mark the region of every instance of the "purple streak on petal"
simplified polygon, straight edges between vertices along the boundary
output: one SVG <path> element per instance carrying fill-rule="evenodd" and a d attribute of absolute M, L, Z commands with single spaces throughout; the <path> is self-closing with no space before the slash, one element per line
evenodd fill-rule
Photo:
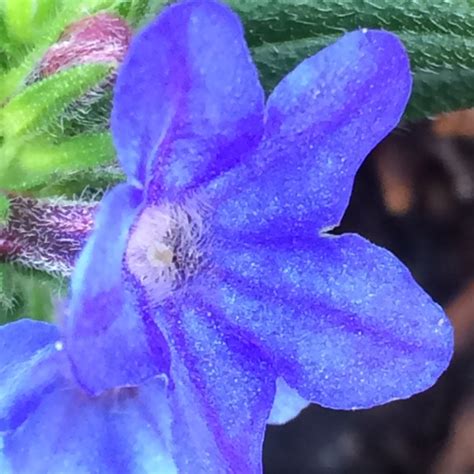
<path fill-rule="evenodd" d="M 24 319 L 0 327 L 0 432 L 13 429 L 19 426 L 37 406 L 45 395 L 56 388 L 61 386 L 65 383 L 61 373 L 62 362 L 60 355 L 55 345 L 59 340 L 59 334 L 56 327 L 48 323 Z"/>
<path fill-rule="evenodd" d="M 141 303 L 135 288 L 127 279 L 123 267 L 123 259 L 130 229 L 140 209 L 142 193 L 129 185 L 123 184 L 113 189 L 102 201 L 95 222 L 95 228 L 78 260 L 71 282 L 71 298 L 66 317 L 65 332 L 66 347 L 73 366 L 73 371 L 78 380 L 85 389 L 96 394 L 114 387 L 136 385 L 153 376 L 167 372 L 169 363 L 167 347 L 163 338 L 153 321 L 146 317 L 148 308 Z"/>
<path fill-rule="evenodd" d="M 206 294 L 226 312 L 228 321 L 236 327 L 252 333 L 257 337 L 261 348 L 274 356 L 279 374 L 306 399 L 325 406 L 344 409 L 374 406 L 395 399 L 408 397 L 431 386 L 445 369 L 452 355 L 452 329 L 444 313 L 414 281 L 406 268 L 390 253 L 373 245 L 356 235 L 347 235 L 337 238 L 314 238 L 312 250 L 306 242 L 299 248 L 297 239 L 293 241 L 292 248 L 285 246 L 254 245 L 248 248 L 228 245 L 228 249 L 215 249 L 221 272 L 222 284 L 211 286 Z"/>
<path fill-rule="evenodd" d="M 239 339 L 230 328 L 220 323 L 223 316 L 206 304 L 199 293 L 192 292 L 171 303 L 165 304 L 158 313 L 159 323 L 168 338 L 172 352 L 170 399 L 172 413 L 175 417 L 173 431 L 176 463 L 181 472 L 191 472 L 215 474 L 225 472 L 261 473 L 261 452 L 266 421 L 273 401 L 275 376 L 267 360 L 256 347 Z"/>
<path fill-rule="evenodd" d="M 268 100 L 268 112 L 265 135 L 260 147 L 249 165 L 249 183 L 236 184 L 236 177 L 220 184 L 220 195 L 216 199 L 227 199 L 219 210 L 220 226 L 233 231 L 243 231 L 265 235 L 285 232 L 289 219 L 297 232 L 320 231 L 338 224 L 347 206 L 356 172 L 366 156 L 397 124 L 403 112 L 411 90 L 411 80 L 408 58 L 399 40 L 390 33 L 379 31 L 358 31 L 345 35 L 342 39 L 303 62 L 278 85 Z M 241 181 L 245 180 L 245 172 L 241 171 Z"/>
<path fill-rule="evenodd" d="M 135 38 L 117 80 L 112 118 L 112 130 L 122 165 L 127 174 L 143 183 L 150 179 L 150 200 L 159 200 L 164 192 L 171 198 L 185 190 L 206 182 L 239 161 L 257 145 L 263 132 L 263 106 L 264 97 L 257 73 L 244 40 L 242 27 L 238 18 L 229 8 L 214 1 L 187 1 L 171 6 Z"/>
<path fill-rule="evenodd" d="M 132 474 L 155 473 L 177 474 L 173 461 L 170 456 L 170 414 L 166 396 L 166 391 L 161 380 L 154 380 L 143 385 L 138 389 L 126 389 L 111 392 L 99 397 L 90 398 L 77 389 L 57 390 L 44 396 L 37 408 L 19 428 L 5 435 L 3 454 L 15 473 L 39 473 L 58 474 L 82 472 L 116 474 Z"/>

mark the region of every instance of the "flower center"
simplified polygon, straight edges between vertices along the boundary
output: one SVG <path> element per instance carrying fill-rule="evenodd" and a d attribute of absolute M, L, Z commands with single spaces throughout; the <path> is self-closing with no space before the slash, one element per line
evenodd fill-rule
<path fill-rule="evenodd" d="M 203 265 L 204 257 L 204 230 L 203 213 L 196 201 L 189 201 L 184 204 L 180 205 L 166 203 L 159 206 L 150 206 L 144 209 L 138 218 L 132 229 L 127 248 L 125 259 L 131 273 L 138 279 L 145 289 L 150 300 L 157 304 L 192 278 Z"/>

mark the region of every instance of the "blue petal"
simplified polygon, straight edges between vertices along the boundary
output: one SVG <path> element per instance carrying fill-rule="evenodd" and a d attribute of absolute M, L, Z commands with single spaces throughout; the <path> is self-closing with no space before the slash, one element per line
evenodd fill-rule
<path fill-rule="evenodd" d="M 234 325 L 236 333 L 249 334 L 273 359 L 279 374 L 305 399 L 328 407 L 345 409 L 376 406 L 394 399 L 405 398 L 431 387 L 447 366 L 452 354 L 452 327 L 443 312 L 415 282 L 406 268 L 387 251 L 373 245 L 356 235 L 345 235 L 338 238 L 315 238 L 303 241 L 294 239 L 271 246 L 257 244 L 246 247 L 228 242 L 227 249 L 215 249 L 218 266 L 214 272 L 220 276 L 220 281 L 209 282 L 207 297 L 211 304 L 226 313 L 228 321 Z"/>
<path fill-rule="evenodd" d="M 170 455 L 170 414 L 162 381 L 155 380 L 135 389 L 127 389 L 110 393 L 96 398 L 90 398 L 78 389 L 57 390 L 45 396 L 38 407 L 18 429 L 5 435 L 1 457 L 9 464 L 12 474 L 31 474 L 36 473 L 61 474 L 71 473 L 98 474 L 138 474 L 151 473 L 176 474 L 177 470 Z"/>
<path fill-rule="evenodd" d="M 113 387 L 136 385 L 157 374 L 167 372 L 169 363 L 167 347 L 161 334 L 152 320 L 147 317 L 147 307 L 123 270 L 122 263 L 130 229 L 140 208 L 142 193 L 136 189 L 124 184 L 116 187 L 102 200 L 95 224 L 95 228 L 77 262 L 71 283 L 71 297 L 66 318 L 66 347 L 72 363 L 74 374 L 82 385 L 92 393 L 98 393 Z"/>
<path fill-rule="evenodd" d="M 59 336 L 57 328 L 53 325 L 43 322 L 24 319 L 0 327 L 0 431 L 14 429 L 22 423 L 36 407 L 43 396 L 64 383 L 60 370 L 61 364 L 55 344 L 59 343 Z"/>
<path fill-rule="evenodd" d="M 358 31 L 346 35 L 340 40 L 303 62 L 278 85 L 268 100 L 268 113 L 265 134 L 259 149 L 246 169 L 227 176 L 219 183 L 212 183 L 220 189 L 215 201 L 220 201 L 218 212 L 220 225 L 229 232 L 258 235 L 269 239 L 286 234 L 312 235 L 316 232 L 338 224 L 347 206 L 356 172 L 366 156 L 397 124 L 403 112 L 411 90 L 411 80 L 408 58 L 399 40 L 390 33 L 379 31 Z"/>
<path fill-rule="evenodd" d="M 302 410 L 306 408 L 310 403 L 299 395 L 297 391 L 288 386 L 284 379 L 278 377 L 276 385 L 276 393 L 271 412 L 267 421 L 268 424 L 280 425 L 288 422 L 298 416 Z"/>
<path fill-rule="evenodd" d="M 275 376 L 267 361 L 254 344 L 237 339 L 231 328 L 221 324 L 222 316 L 205 305 L 199 292 L 190 293 L 161 308 L 158 317 L 172 348 L 170 378 L 173 384 L 170 388 L 170 402 L 174 420 L 172 428 L 176 462 L 180 472 L 198 474 L 217 474 L 230 472 L 256 474 L 262 472 L 262 447 L 266 423 L 273 401 Z"/>
<path fill-rule="evenodd" d="M 11 466 L 9 461 L 6 457 L 4 451 L 4 436 L 3 436 L 0 431 L 0 471 L 4 474 L 14 474 L 14 473 Z"/>
<path fill-rule="evenodd" d="M 207 181 L 235 164 L 257 145 L 263 132 L 264 95 L 258 80 L 258 75 L 244 40 L 242 27 L 238 18 L 229 8 L 216 2 L 195 0 L 179 3 L 168 8 L 134 39 L 117 79 L 112 118 L 112 130 L 120 161 L 127 174 L 143 183 L 151 178 L 149 194 L 154 201 L 166 192 L 170 199 L 178 193 Z"/>

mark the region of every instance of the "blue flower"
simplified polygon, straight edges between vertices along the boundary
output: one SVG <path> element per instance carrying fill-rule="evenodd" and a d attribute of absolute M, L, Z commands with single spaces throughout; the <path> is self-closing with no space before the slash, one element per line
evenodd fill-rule
<path fill-rule="evenodd" d="M 368 152 L 399 122 L 412 85 L 407 56 L 399 40 L 388 32 L 360 30 L 343 36 L 339 41 L 299 65 L 276 88 L 264 106 L 264 96 L 237 17 L 226 7 L 210 0 L 189 0 L 168 8 L 135 38 L 117 79 L 111 127 L 121 165 L 129 179 L 108 193 L 101 203 L 93 232 L 78 261 L 71 281 L 70 296 L 57 326 L 25 319 L 0 328 L 0 417 L 3 434 L 1 472 L 28 473 L 259 473 L 264 432 L 278 385 L 282 398 L 278 398 L 271 417 L 277 422 L 290 416 L 280 400 L 297 412 L 308 400 L 329 407 L 346 409 L 370 407 L 414 394 L 431 386 L 448 365 L 452 351 L 452 329 L 442 310 L 417 285 L 406 268 L 392 254 L 353 234 L 332 237 L 325 232 L 339 223 L 349 200 L 355 173 Z"/>

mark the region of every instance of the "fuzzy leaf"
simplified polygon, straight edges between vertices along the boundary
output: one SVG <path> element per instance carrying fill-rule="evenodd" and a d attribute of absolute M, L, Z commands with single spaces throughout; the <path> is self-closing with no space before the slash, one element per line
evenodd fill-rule
<path fill-rule="evenodd" d="M 12 315 L 12 311 L 14 307 L 15 301 L 15 297 L 13 284 L 12 279 L 12 273 L 14 272 L 14 268 L 10 265 L 5 263 L 0 263 L 0 325 L 8 322 Z"/>
<path fill-rule="evenodd" d="M 7 33 L 7 29 L 4 20 L 0 13 L 0 52 L 1 64 L 2 68 L 6 68 L 8 61 L 9 57 L 15 54 L 15 49 L 10 40 Z M 2 88 L 3 90 L 3 83 Z M 1 89 L 0 94 L 1 96 Z"/>
<path fill-rule="evenodd" d="M 131 6 L 129 14 L 128 13 L 127 18 L 130 24 L 137 28 L 141 28 L 155 17 L 157 12 L 158 12 L 165 6 L 170 2 L 167 0 L 131 0 Z"/>
<path fill-rule="evenodd" d="M 14 295 L 17 304 L 9 318 L 11 320 L 27 317 L 42 320 L 52 320 L 54 312 L 54 303 L 59 300 L 59 296 L 63 294 L 67 287 L 63 278 L 54 277 L 47 274 L 29 269 L 14 268 L 12 275 Z"/>
<path fill-rule="evenodd" d="M 414 91 L 407 113 L 408 118 L 417 118 L 455 109 L 474 106 L 474 3 L 469 0 L 459 0 L 451 2 L 444 0 L 401 0 L 395 3 L 390 0 L 317 0 L 240 0 L 230 0 L 230 4 L 237 10 L 244 20 L 248 40 L 261 73 L 263 83 L 267 91 L 271 90 L 280 79 L 303 59 L 335 40 L 344 32 L 363 27 L 372 28 L 381 28 L 395 32 L 401 37 L 409 51 L 415 80 Z"/>
<path fill-rule="evenodd" d="M 10 42 L 10 38 L 6 38 L 5 42 L 1 45 L 11 62 L 13 59 L 13 65 L 9 64 L 9 69 L 0 74 L 0 104 L 5 102 L 21 89 L 28 75 L 34 68 L 36 64 L 44 53 L 49 45 L 53 43 L 55 38 L 58 36 L 62 23 L 54 22 L 50 22 L 50 30 L 41 39 L 36 45 L 28 54 L 24 55 L 22 53 L 23 48 Z M 1 30 L 1 22 L 0 24 L 0 32 Z"/>
<path fill-rule="evenodd" d="M 116 165 L 111 165 L 77 172 L 64 176 L 57 180 L 55 180 L 46 185 L 42 185 L 32 189 L 31 192 L 38 197 L 47 197 L 59 195 L 72 199 L 83 198 L 87 200 L 99 200 L 104 193 L 104 190 L 126 180 L 126 177 L 121 169 Z"/>
<path fill-rule="evenodd" d="M 13 98 L 3 109 L 1 113 L 3 135 L 8 139 L 40 130 L 58 118 L 65 108 L 103 80 L 109 71 L 109 66 L 100 64 L 79 65 L 44 79 L 28 87 L 21 93 Z"/>
<path fill-rule="evenodd" d="M 54 0 L 3 0 L 3 20 L 6 26 L 6 31 L 10 40 L 31 45 L 34 45 L 40 37 L 44 35 L 45 30 L 50 30 L 59 17 L 61 17 L 61 21 L 65 21 L 62 1 Z"/>
<path fill-rule="evenodd" d="M 18 40 L 25 41 L 29 41 L 32 35 L 34 15 L 38 3 L 34 0 L 4 0 L 4 9 L 5 19 L 8 29 L 9 36 L 13 37 Z"/>
<path fill-rule="evenodd" d="M 10 202 L 8 198 L 4 194 L 0 194 L 0 225 L 2 225 L 6 223 L 8 217 L 10 205 Z"/>
<path fill-rule="evenodd" d="M 115 156 L 115 152 L 110 134 L 106 133 L 98 133 L 96 134 L 84 134 L 66 139 L 59 143 L 54 143 L 48 138 L 40 137 L 27 143 L 17 151 L 15 158 L 11 161 L 10 165 L 0 177 L 0 185 L 8 189 L 23 189 L 45 183 L 52 174 L 56 174 L 56 180 L 71 173 L 96 167 L 112 161 Z"/>
<path fill-rule="evenodd" d="M 7 263 L 0 263 L 0 325 L 15 320 L 27 317 L 42 320 L 52 320 L 54 313 L 54 303 L 58 301 L 60 297 L 64 297 L 68 287 L 66 282 L 63 277 L 52 276 L 42 272 Z"/>

